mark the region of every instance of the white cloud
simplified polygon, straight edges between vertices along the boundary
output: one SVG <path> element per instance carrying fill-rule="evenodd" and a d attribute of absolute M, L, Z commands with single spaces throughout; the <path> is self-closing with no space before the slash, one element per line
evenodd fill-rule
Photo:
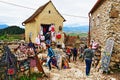
<path fill-rule="evenodd" d="M 15 6 L 8 4 L 2 3 L 1 1 L 2 1 L 15 4 L 24 6 L 36 9 L 37 11 L 37 7 L 38 8 L 42 5 L 49 1 L 50 0 L 0 0 L 0 25 L 1 24 L 16 25 L 24 27 L 22 26 L 22 22 L 32 15 L 35 10 L 28 9 Z M 97 0 L 52 0 L 53 3 L 57 9 L 63 16 L 67 21 L 63 24 L 66 25 L 71 25 L 75 24 L 80 25 L 88 25 L 88 18 L 74 17 L 66 16 L 65 14 L 80 16 L 88 17 L 88 13 L 93 6 Z"/>

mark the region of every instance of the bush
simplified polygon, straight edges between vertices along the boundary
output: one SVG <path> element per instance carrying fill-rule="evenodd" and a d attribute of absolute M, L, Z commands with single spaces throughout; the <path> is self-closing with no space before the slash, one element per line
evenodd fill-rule
<path fill-rule="evenodd" d="M 43 74 L 41 73 L 34 73 L 30 74 L 30 77 L 26 75 L 21 76 L 19 79 L 20 80 L 37 80 L 37 78 L 41 78 Z"/>

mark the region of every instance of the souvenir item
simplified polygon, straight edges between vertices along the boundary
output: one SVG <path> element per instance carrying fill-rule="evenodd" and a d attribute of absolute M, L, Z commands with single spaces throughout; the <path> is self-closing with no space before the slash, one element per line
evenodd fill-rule
<path fill-rule="evenodd" d="M 10 68 L 7 70 L 7 74 L 10 75 L 14 75 L 15 73 L 15 69 L 14 68 Z"/>
<path fill-rule="evenodd" d="M 60 39 L 61 38 L 61 34 L 59 32 L 56 36 L 57 39 Z"/>

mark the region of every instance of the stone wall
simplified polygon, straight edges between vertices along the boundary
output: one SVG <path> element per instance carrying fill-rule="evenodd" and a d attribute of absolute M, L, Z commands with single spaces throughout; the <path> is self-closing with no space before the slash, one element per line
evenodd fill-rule
<path fill-rule="evenodd" d="M 108 0 L 104 1 L 102 5 L 97 8 L 93 13 L 91 13 L 90 21 L 91 39 L 92 41 L 92 39 L 99 43 L 102 48 L 103 51 L 104 49 L 107 38 L 112 37 L 114 37 L 115 41 L 113 52 L 111 59 L 111 63 L 110 64 L 111 68 L 115 68 L 117 64 L 118 65 L 119 65 L 118 67 L 117 65 L 117 69 L 119 67 L 120 69 L 120 4 L 120 0 Z"/>

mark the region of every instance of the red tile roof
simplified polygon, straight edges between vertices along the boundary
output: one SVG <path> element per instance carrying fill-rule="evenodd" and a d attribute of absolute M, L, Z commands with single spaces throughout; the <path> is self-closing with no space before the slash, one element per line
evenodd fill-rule
<path fill-rule="evenodd" d="M 107 1 L 105 0 L 97 0 L 97 1 L 93 7 L 90 11 L 89 14 L 94 12 L 104 1 Z"/>
<path fill-rule="evenodd" d="M 27 23 L 33 20 L 34 20 L 35 17 L 43 11 L 46 6 L 50 3 L 54 4 L 52 2 L 51 0 L 45 4 L 37 9 L 34 14 L 24 21 L 22 24 Z M 65 20 L 63 21 L 66 21 L 61 14 L 58 12 L 59 11 L 55 8 L 58 13 L 58 15 L 59 13 L 61 17 Z M 55 5 L 53 5 L 53 6 L 54 6 Z"/>

